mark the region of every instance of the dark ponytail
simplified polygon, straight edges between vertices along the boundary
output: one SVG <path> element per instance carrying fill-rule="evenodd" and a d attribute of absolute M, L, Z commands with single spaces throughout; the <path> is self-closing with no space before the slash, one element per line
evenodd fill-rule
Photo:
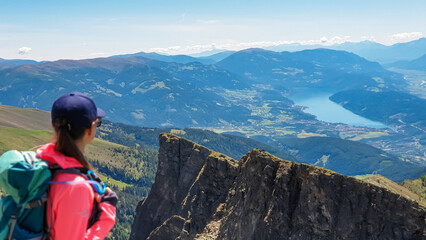
<path fill-rule="evenodd" d="M 83 154 L 78 147 L 75 142 L 77 140 L 83 137 L 85 132 L 86 128 L 78 128 L 72 127 L 68 120 L 59 118 L 56 118 L 53 123 L 53 126 L 56 133 L 55 151 L 60 152 L 66 156 L 75 158 L 79 163 L 83 165 L 84 168 L 88 169 L 92 169 L 90 163 L 86 161 Z"/>

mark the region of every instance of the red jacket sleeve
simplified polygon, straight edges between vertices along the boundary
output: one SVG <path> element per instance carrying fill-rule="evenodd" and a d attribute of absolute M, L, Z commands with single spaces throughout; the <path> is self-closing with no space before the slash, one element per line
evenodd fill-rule
<path fill-rule="evenodd" d="M 98 221 L 93 224 L 87 231 L 85 238 L 89 240 L 94 239 L 104 239 L 109 231 L 111 230 L 115 223 L 116 212 L 116 208 L 113 206 L 107 203 L 99 203 L 99 206 L 101 210 L 102 211 Z"/>
<path fill-rule="evenodd" d="M 102 203 L 99 205 L 102 210 L 99 220 L 89 229 L 87 229 L 90 216 L 93 207 L 93 203 L 95 195 L 91 185 L 86 183 L 79 184 L 66 185 L 60 184 L 52 184 L 50 188 L 49 196 L 52 206 L 52 227 L 51 232 L 53 240 L 60 240 L 65 239 L 70 240 L 93 239 L 103 239 L 113 226 L 115 221 L 115 207 L 112 206 L 106 203 Z M 76 182 L 86 180 L 82 177 L 74 174 L 61 173 L 55 177 L 55 181 L 61 182 L 72 181 Z"/>

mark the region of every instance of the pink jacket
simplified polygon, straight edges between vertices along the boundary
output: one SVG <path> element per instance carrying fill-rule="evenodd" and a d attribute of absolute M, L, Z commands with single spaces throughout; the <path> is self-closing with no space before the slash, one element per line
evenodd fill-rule
<path fill-rule="evenodd" d="M 98 203 L 102 211 L 98 221 L 88 229 L 88 221 L 92 211 L 95 194 L 93 187 L 86 182 L 81 184 L 66 185 L 58 184 L 51 184 L 48 198 L 52 206 L 52 220 L 51 239 L 58 240 L 104 239 L 115 223 L 116 211 L 115 207 L 105 202 Z M 54 144 L 47 144 L 37 150 L 37 156 L 48 162 L 49 166 L 57 164 L 63 169 L 83 166 L 74 158 L 65 156 L 61 153 L 54 151 Z M 63 173 L 57 173 L 52 181 L 66 182 L 67 181 L 81 181 L 88 180 L 83 177 L 75 174 Z M 48 224 L 50 224 L 50 209 L 48 206 L 46 215 L 48 220 Z"/>

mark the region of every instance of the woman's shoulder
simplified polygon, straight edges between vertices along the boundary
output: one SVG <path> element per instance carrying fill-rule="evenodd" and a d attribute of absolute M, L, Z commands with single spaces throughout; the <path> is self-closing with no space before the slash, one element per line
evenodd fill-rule
<path fill-rule="evenodd" d="M 93 188 L 90 183 L 87 182 L 88 179 L 85 177 L 77 174 L 67 173 L 57 173 L 53 179 L 50 185 L 50 196 L 55 196 L 59 198 L 66 196 L 82 196 L 80 197 L 86 196 L 92 199 L 94 198 L 94 192 Z"/>

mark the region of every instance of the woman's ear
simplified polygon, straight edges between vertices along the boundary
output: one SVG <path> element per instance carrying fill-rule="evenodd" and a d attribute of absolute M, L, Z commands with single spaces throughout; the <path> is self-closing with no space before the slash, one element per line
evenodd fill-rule
<path fill-rule="evenodd" d="M 90 136 L 95 135 L 96 133 L 95 128 L 96 130 L 96 122 L 92 122 L 91 127 L 86 129 L 86 133 Z"/>

